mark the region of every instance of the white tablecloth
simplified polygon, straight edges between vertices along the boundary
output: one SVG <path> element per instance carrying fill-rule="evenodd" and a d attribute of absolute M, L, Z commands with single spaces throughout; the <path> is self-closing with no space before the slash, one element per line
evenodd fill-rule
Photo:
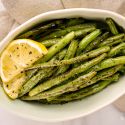
<path fill-rule="evenodd" d="M 70 121 L 66 122 L 56 123 L 45 123 L 34 121 L 27 119 L 22 118 L 13 114 L 9 112 L 4 109 L 0 108 L 0 125 L 125 125 L 125 114 L 123 113 L 122 113 L 115 108 L 111 105 L 110 105 L 106 107 L 105 108 L 86 117 L 75 120 Z M 1 3 L 0 1 L 0 11 L 4 9 L 4 8 Z"/>

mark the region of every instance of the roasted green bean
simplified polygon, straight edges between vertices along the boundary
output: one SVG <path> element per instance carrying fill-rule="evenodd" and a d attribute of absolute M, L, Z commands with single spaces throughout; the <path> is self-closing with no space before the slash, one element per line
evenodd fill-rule
<path fill-rule="evenodd" d="M 40 99 L 47 99 L 52 100 L 54 96 L 55 99 L 55 97 L 67 92 L 75 91 L 82 88 L 86 87 L 95 83 L 101 80 L 103 80 L 103 79 L 113 75 L 114 74 L 122 68 L 122 65 L 118 65 L 120 66 L 116 66 L 112 68 L 107 69 L 103 71 L 98 72 L 97 75 L 90 80 L 91 79 L 84 80 L 86 79 L 81 79 L 84 78 L 84 75 L 70 82 L 63 85 L 57 87 L 53 89 L 51 89 L 47 91 L 41 93 L 37 95 Z"/>
<path fill-rule="evenodd" d="M 103 69 L 104 69 L 118 65 L 122 65 L 123 64 L 124 66 L 125 62 L 125 56 L 118 56 L 120 57 L 112 58 L 111 58 L 104 60 L 90 69 L 89 71 L 99 71 Z"/>
<path fill-rule="evenodd" d="M 34 69 L 39 68 L 39 69 L 52 67 L 56 66 L 67 65 L 76 63 L 87 60 L 88 59 L 93 58 L 103 53 L 105 53 L 109 51 L 110 49 L 110 47 L 108 46 L 103 46 L 105 47 L 101 47 L 97 49 L 91 51 L 85 54 L 72 58 L 68 60 L 57 61 L 44 63 L 40 64 L 37 64 L 31 67 L 27 68 L 27 70 L 32 69 Z"/>
<path fill-rule="evenodd" d="M 106 22 L 108 25 L 112 34 L 117 35 L 119 33 L 117 28 L 116 27 L 115 22 L 110 18 L 106 18 Z"/>
<path fill-rule="evenodd" d="M 41 81 L 50 76 L 56 71 L 56 68 L 52 69 L 54 68 L 51 68 L 47 69 L 36 71 L 36 69 L 30 72 L 29 70 L 28 73 L 31 73 L 27 75 L 28 77 L 28 78 L 20 90 L 19 95 L 20 98 L 22 96 L 31 90 L 35 85 L 39 83 L 39 81 Z M 63 49 L 63 50 L 51 59 L 50 62 L 57 60 L 57 59 L 60 60 L 64 57 L 67 51 L 67 49 Z M 29 76 L 30 74 L 31 76 L 29 78 Z"/>
<path fill-rule="evenodd" d="M 114 81 L 118 81 L 119 77 L 119 74 L 116 74 L 111 77 L 108 77 L 108 80 L 100 81 L 95 84 L 85 88 L 79 90 L 68 94 L 64 94 L 60 96 L 53 98 L 53 100 L 48 102 L 49 101 L 45 101 L 45 103 L 56 104 L 54 103 L 58 104 L 67 102 L 75 100 L 81 99 L 87 96 L 92 95 L 100 91 L 110 84 L 110 83 Z M 25 96 L 20 99 L 30 101 L 33 100 L 40 100 L 40 98 L 38 98 L 37 94 L 36 96 L 31 96 L 33 97 L 28 96 Z M 41 100 L 41 104 L 43 102 L 44 104 L 44 100 Z"/>
<path fill-rule="evenodd" d="M 51 29 L 49 28 L 53 28 L 61 24 L 62 22 L 62 20 L 56 20 L 54 21 L 53 21 L 47 24 L 40 26 L 38 26 L 32 29 L 31 30 L 24 33 L 17 37 L 17 38 L 21 39 L 19 38 L 25 38 L 36 37 L 34 36 L 38 35 L 46 30 Z"/>
<path fill-rule="evenodd" d="M 71 41 L 75 36 L 74 32 L 72 32 L 68 34 L 63 38 L 56 44 L 54 45 L 50 48 L 49 48 L 48 52 L 44 57 L 37 61 L 37 63 L 40 63 L 48 61 L 57 53 L 62 49 L 68 44 L 71 42 Z"/>
<path fill-rule="evenodd" d="M 117 40 L 122 39 L 125 37 L 125 34 L 123 33 L 119 34 L 114 36 L 112 36 L 108 38 L 98 45 L 99 47 L 107 45 L 112 43 Z"/>
<path fill-rule="evenodd" d="M 96 37 L 97 39 L 97 36 L 101 34 L 101 31 L 98 29 L 94 31 L 82 39 L 80 43 L 79 42 L 79 46 L 77 50 L 76 56 L 80 55 L 82 52 L 90 42 L 92 42 Z"/>
<path fill-rule="evenodd" d="M 76 52 L 78 44 L 78 41 L 74 40 L 70 43 L 70 44 L 66 54 L 64 58 L 64 60 L 68 59 L 73 58 Z M 69 65 L 65 65 L 67 66 L 63 66 L 59 67 L 59 68 L 56 73 L 56 75 L 62 74 L 62 73 L 66 72 L 69 67 Z"/>
<path fill-rule="evenodd" d="M 86 24 L 81 24 L 69 27 L 66 28 L 62 30 L 60 30 L 53 32 L 50 34 L 46 36 L 39 39 L 39 41 L 47 40 L 48 39 L 59 38 L 65 35 L 70 32 L 83 29 L 88 28 L 95 28 L 96 26 L 96 24 L 94 23 L 84 23 Z"/>
<path fill-rule="evenodd" d="M 108 54 L 103 53 L 105 54 L 103 54 L 92 60 L 87 62 L 84 64 L 83 64 L 80 66 L 71 70 L 68 72 L 58 76 L 54 78 L 44 82 L 45 83 L 42 83 L 37 86 L 30 91 L 29 94 L 31 96 L 35 95 L 52 87 L 56 85 L 58 85 L 65 81 L 66 80 L 67 80 L 72 77 L 80 73 L 84 72 L 90 68 L 91 67 L 95 65 L 105 58 L 107 55 Z"/>
<path fill-rule="evenodd" d="M 97 48 L 97 46 L 109 36 L 109 32 L 107 32 L 105 33 L 100 36 L 99 36 L 93 41 L 89 44 L 83 52 L 85 52 L 85 53 L 90 51 L 95 48 Z"/>
<path fill-rule="evenodd" d="M 125 49 L 125 43 L 122 43 L 116 46 L 111 49 L 108 55 L 110 56 L 108 57 L 112 57 L 118 54 L 124 49 Z"/>
<path fill-rule="evenodd" d="M 47 47 L 51 47 L 53 45 L 57 43 L 62 39 L 60 38 L 53 38 L 55 39 L 50 39 L 42 41 L 38 41 L 40 42 Z"/>

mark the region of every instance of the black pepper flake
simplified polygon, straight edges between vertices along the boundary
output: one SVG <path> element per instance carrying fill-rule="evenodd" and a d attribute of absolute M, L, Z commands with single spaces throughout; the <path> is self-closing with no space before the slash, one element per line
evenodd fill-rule
<path fill-rule="evenodd" d="M 29 55 L 32 54 L 32 50 L 31 52 L 30 50 Z"/>
<path fill-rule="evenodd" d="M 23 71 L 19 72 L 22 73 L 23 73 Z"/>
<path fill-rule="evenodd" d="M 16 48 L 19 49 L 19 47 Z"/>

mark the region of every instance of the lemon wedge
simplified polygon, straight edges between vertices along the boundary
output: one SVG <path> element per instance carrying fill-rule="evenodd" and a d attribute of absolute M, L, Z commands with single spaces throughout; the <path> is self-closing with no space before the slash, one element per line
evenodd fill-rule
<path fill-rule="evenodd" d="M 27 39 L 18 39 L 13 41 L 12 41 L 2 53 L 0 59 L 0 73 L 3 83 L 7 83 L 11 81 L 16 76 L 21 73 L 24 69 L 30 66 L 36 61 L 48 52 L 45 46 L 40 43 L 37 42 L 33 40 Z"/>
<path fill-rule="evenodd" d="M 26 73 L 21 73 L 23 74 L 19 74 L 15 77 L 14 78 L 14 79 L 6 83 L 3 83 L 3 87 L 6 94 L 12 99 L 16 99 L 18 96 L 19 91 L 22 86 L 25 82 L 26 79 L 27 81 L 27 78 L 25 74 Z"/>
<path fill-rule="evenodd" d="M 19 91 L 21 87 L 25 82 L 27 79 L 27 78 L 26 74 L 22 71 L 26 68 L 30 66 L 36 61 L 48 52 L 45 46 L 40 43 L 37 42 L 29 39 L 20 39 L 12 41 L 2 53 L 0 59 L 0 73 L 3 84 L 3 87 L 6 94 L 12 99 L 16 99 L 18 96 Z"/>

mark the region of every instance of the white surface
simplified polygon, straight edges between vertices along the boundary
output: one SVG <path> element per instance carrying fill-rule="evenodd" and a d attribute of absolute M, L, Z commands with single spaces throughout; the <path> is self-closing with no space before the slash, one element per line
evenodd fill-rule
<path fill-rule="evenodd" d="M 3 93 L 1 87 L 0 90 L 0 106 L 4 107 L 5 108 L 14 112 L 14 113 L 26 118 L 26 117 L 30 119 L 34 119 L 38 121 L 45 121 L 50 122 L 70 120 L 76 118 L 82 117 L 92 113 L 93 112 L 98 110 L 111 103 L 119 97 L 125 93 L 125 85 L 124 83 L 125 77 L 123 77 L 116 83 L 118 84 L 113 84 L 108 87 L 99 93 L 96 94 L 80 101 L 78 101 L 62 105 L 45 105 L 34 103 L 29 103 L 18 100 L 13 101 L 8 99 L 4 93 Z M 44 21 L 55 18 L 61 18 L 76 17 L 80 17 L 96 19 L 104 19 L 107 17 L 111 17 L 123 27 L 125 28 L 125 19 L 124 17 L 112 12 L 103 10 L 91 9 L 65 9 L 67 10 L 62 10 L 54 11 L 42 14 L 35 17 L 18 27 L 14 30 L 1 42 L 0 51 L 10 42 L 14 39 L 14 37 L 30 27 L 41 22 L 42 21 Z"/>
<path fill-rule="evenodd" d="M 25 119 L 14 115 L 10 113 L 9 112 L 2 109 L 0 109 L 0 125 L 125 125 L 125 117 L 124 117 L 125 115 L 121 113 L 117 110 L 111 105 L 99 111 L 88 116 L 81 119 L 74 120 L 66 122 L 54 123 L 37 122 L 35 121 Z"/>
<path fill-rule="evenodd" d="M 25 119 L 8 112 L 9 111 L 3 110 L 4 109 L 0 108 L 0 125 L 125 125 L 125 119 L 124 114 L 123 114 L 118 111 L 111 105 L 107 107 L 84 118 L 71 121 L 58 123 L 57 124 L 53 123 L 55 124 L 50 124 L 39 122 L 34 121 Z M 1 8 L 3 9 L 0 2 L 0 10 Z"/>

